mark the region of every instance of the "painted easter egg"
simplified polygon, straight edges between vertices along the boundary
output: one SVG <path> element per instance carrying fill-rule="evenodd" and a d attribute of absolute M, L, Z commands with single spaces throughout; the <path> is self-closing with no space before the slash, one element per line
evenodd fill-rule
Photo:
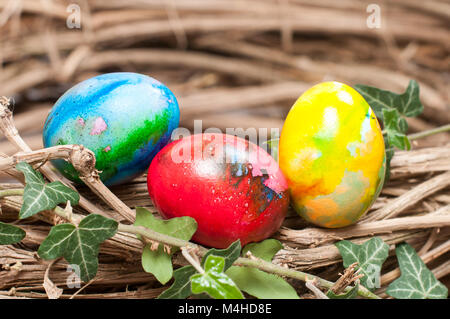
<path fill-rule="evenodd" d="M 314 86 L 301 95 L 289 111 L 280 136 L 279 153 L 279 165 L 288 181 L 291 202 L 298 214 L 310 222 L 323 227 L 332 228 L 342 227 L 355 223 L 369 208 L 378 196 L 383 184 L 385 171 L 385 148 L 382 133 L 376 117 L 369 105 L 359 93 L 349 86 L 338 82 L 325 82 Z"/>
<path fill-rule="evenodd" d="M 164 218 L 187 216 L 194 218 L 198 224 L 198 228 L 193 237 L 194 241 L 209 247 L 224 248 L 239 238 L 242 245 L 263 240 L 277 231 L 284 219 L 289 205 L 289 198 L 287 190 L 287 183 L 277 163 L 270 155 L 257 145 L 235 136 L 215 133 L 206 133 L 184 137 L 169 144 L 159 152 L 150 165 L 148 172 L 148 190 L 154 204 Z"/>
<path fill-rule="evenodd" d="M 150 77 L 142 74 L 121 72 L 105 74 L 88 79 L 74 86 L 61 96 L 53 107 L 46 120 L 43 132 L 43 141 L 45 147 L 70 144 L 80 144 L 94 152 L 96 157 L 96 167 L 100 172 L 100 178 L 107 185 L 114 185 L 128 181 L 145 172 L 148 168 L 151 161 L 158 151 L 170 141 L 172 131 L 178 126 L 180 113 L 176 97 L 165 85 Z M 77 172 L 72 165 L 63 160 L 53 160 L 54 165 L 68 178 L 74 181 L 80 182 Z"/>

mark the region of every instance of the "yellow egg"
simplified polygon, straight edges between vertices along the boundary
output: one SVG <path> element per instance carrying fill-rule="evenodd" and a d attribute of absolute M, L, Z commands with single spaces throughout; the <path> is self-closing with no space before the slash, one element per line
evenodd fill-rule
<path fill-rule="evenodd" d="M 314 224 L 329 228 L 343 227 L 355 223 L 371 206 L 379 194 L 383 185 L 385 170 L 385 148 L 382 133 L 377 118 L 368 104 L 358 92 L 349 86 L 338 82 L 325 82 L 314 86 L 301 95 L 292 107 L 285 121 L 280 138 L 279 151 L 279 161 L 280 167 L 288 181 L 292 204 L 299 215 Z"/>

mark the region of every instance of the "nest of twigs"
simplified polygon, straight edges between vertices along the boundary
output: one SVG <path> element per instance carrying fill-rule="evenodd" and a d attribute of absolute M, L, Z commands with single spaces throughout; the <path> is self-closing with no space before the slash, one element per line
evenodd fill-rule
<path fill-rule="evenodd" d="M 368 29 L 366 8 L 370 1 L 293 1 L 222 0 L 198 1 L 80 1 L 81 28 L 67 29 L 67 6 L 71 3 L 64 1 L 49 1 L 39 5 L 33 1 L 0 1 L 0 95 L 11 97 L 16 128 L 32 151 L 42 149 L 41 131 L 46 115 L 57 98 L 73 84 L 98 74 L 115 71 L 131 71 L 151 75 L 168 85 L 179 99 L 182 117 L 181 126 L 192 129 L 196 118 L 203 121 L 203 130 L 209 127 L 274 128 L 281 128 L 288 110 L 297 97 L 312 84 L 325 80 L 337 80 L 351 84 L 362 83 L 400 92 L 404 90 L 411 77 L 420 83 L 424 113 L 418 118 L 408 119 L 410 133 L 419 132 L 450 122 L 448 103 L 449 75 L 449 27 L 450 8 L 447 2 L 404 0 L 380 4 L 382 11 L 382 28 Z M 413 151 L 397 151 L 391 163 L 391 176 L 374 205 L 357 225 L 335 230 L 320 229 L 306 223 L 291 211 L 275 237 L 285 246 L 275 257 L 274 263 L 315 274 L 335 282 L 344 270 L 339 252 L 334 243 L 344 238 L 360 243 L 377 234 L 394 249 L 394 244 L 405 241 L 413 246 L 436 277 L 449 286 L 450 262 L 448 256 L 450 245 L 450 134 L 444 133 L 413 141 Z M 28 233 L 22 243 L 0 247 L 0 297 L 48 298 L 44 288 L 44 278 L 49 278 L 57 286 L 65 287 L 69 275 L 66 261 L 59 259 L 51 265 L 37 256 L 36 250 L 57 220 L 40 213 L 29 220 L 16 221 L 22 197 L 0 197 L 0 221 L 17 223 Z M 121 233 L 101 244 L 98 275 L 80 290 L 65 288 L 61 298 L 155 298 L 165 289 L 152 275 L 143 271 L 140 261 L 143 243 L 134 236 Z M 143 176 L 126 185 L 110 189 L 128 208 L 145 207 L 154 211 Z M 117 207 L 105 204 L 103 191 L 80 187 L 80 194 L 99 211 L 123 221 Z M 374 293 L 385 297 L 384 290 L 400 274 L 395 256 L 390 256 L 383 266 L 380 289 Z M 22 187 L 20 174 L 11 169 L 0 173 L 0 190 Z M 17 152 L 29 150 L 0 136 L 0 157 L 6 158 Z M 300 294 L 308 293 L 301 281 L 290 280 Z M 87 215 L 88 209 L 78 205 L 73 212 Z M 175 265 L 185 265 L 184 258 L 175 258 Z"/>

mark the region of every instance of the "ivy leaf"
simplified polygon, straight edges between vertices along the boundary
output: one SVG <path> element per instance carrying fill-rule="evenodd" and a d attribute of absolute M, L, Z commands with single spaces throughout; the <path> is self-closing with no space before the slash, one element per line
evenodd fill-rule
<path fill-rule="evenodd" d="M 100 243 L 113 236 L 117 232 L 118 223 L 111 219 L 95 214 L 91 214 L 83 219 L 77 227 L 71 224 L 61 224 L 53 226 L 47 238 L 43 241 L 38 250 L 39 256 L 46 260 L 64 257 L 69 264 L 77 265 L 79 270 L 79 277 L 86 282 L 95 277 L 98 267 L 98 253 Z"/>
<path fill-rule="evenodd" d="M 152 273 L 155 277 L 161 284 L 165 284 L 172 278 L 173 274 L 173 269 L 171 257 L 168 253 L 164 252 L 164 247 L 160 244 L 156 250 L 151 249 L 150 245 L 147 244 L 144 248 L 142 254 L 141 260 L 143 269 L 148 273 Z"/>
<path fill-rule="evenodd" d="M 384 182 L 385 183 L 389 180 L 390 174 L 390 164 L 395 152 L 394 148 L 390 146 L 389 142 L 386 135 L 383 136 L 385 145 L 386 162 L 386 166 Z"/>
<path fill-rule="evenodd" d="M 243 255 L 245 256 L 247 252 L 251 252 L 255 256 L 262 259 L 270 262 L 278 251 L 283 248 L 281 242 L 275 239 L 267 239 L 263 241 L 258 243 L 251 243 L 246 245 L 243 250 Z"/>
<path fill-rule="evenodd" d="M 244 299 L 242 294 L 234 282 L 223 272 L 225 265 L 225 259 L 219 256 L 209 255 L 204 264 L 205 273 L 201 274 L 196 274 L 191 277 L 191 289 L 194 294 L 198 294 L 206 292 L 207 294 L 216 299 Z"/>
<path fill-rule="evenodd" d="M 160 294 L 157 299 L 185 299 L 192 294 L 191 288 L 190 277 L 197 272 L 193 266 L 185 266 L 178 269 L 173 272 L 174 282 L 171 287 L 170 287 Z"/>
<path fill-rule="evenodd" d="M 185 240 L 189 240 L 193 235 L 197 228 L 197 223 L 192 217 L 180 217 L 164 220 L 155 218 L 151 212 L 144 208 L 138 207 L 136 209 L 136 220 L 134 225 L 139 226 L 143 226 L 157 232 Z M 141 262 L 144 270 L 149 273 L 152 273 L 160 283 L 165 284 L 173 277 L 173 268 L 171 260 L 171 256 L 178 248 L 173 246 L 170 253 L 167 253 L 164 249 L 163 245 L 158 245 L 157 249 L 151 249 L 151 245 L 147 244 L 143 250 Z"/>
<path fill-rule="evenodd" d="M 251 295 L 260 299 L 299 299 L 299 298 L 294 288 L 282 278 L 276 275 L 267 273 L 255 268 L 237 266 L 233 266 L 225 272 L 235 283 L 240 289 Z"/>
<path fill-rule="evenodd" d="M 364 275 L 361 279 L 361 284 L 371 290 L 380 287 L 380 273 L 382 265 L 388 256 L 389 251 L 389 247 L 380 237 L 374 237 L 360 245 L 345 240 L 335 243 L 343 259 L 345 269 L 355 262 L 358 262 L 358 267 Z"/>
<path fill-rule="evenodd" d="M 406 133 L 407 127 L 406 121 L 402 118 L 396 109 L 389 110 L 385 109 L 383 111 L 384 125 L 384 129 L 387 135 L 388 144 L 396 147 L 403 150 L 410 150 L 411 146 L 408 137 L 403 133 Z M 406 129 L 403 128 L 406 124 Z"/>
<path fill-rule="evenodd" d="M 385 90 L 377 89 L 379 88 L 363 85 L 355 85 L 355 89 L 362 95 L 369 104 L 376 115 L 384 124 L 384 134 L 383 134 L 386 150 L 386 166 L 385 181 L 389 180 L 390 172 L 390 162 L 394 154 L 394 147 L 408 151 L 411 147 L 410 142 L 406 134 L 408 126 L 405 118 L 417 116 L 423 112 L 423 106 L 419 97 L 419 85 L 415 80 L 411 80 L 406 90 L 403 94 L 398 94 Z"/>
<path fill-rule="evenodd" d="M 219 256 L 220 257 L 224 258 L 225 262 L 224 271 L 226 271 L 233 264 L 236 259 L 240 256 L 241 248 L 240 240 L 238 239 L 229 246 L 228 248 L 224 249 L 217 249 L 213 248 L 209 250 L 208 251 L 204 256 L 202 260 L 202 267 L 204 267 L 205 262 L 209 255 Z"/>
<path fill-rule="evenodd" d="M 406 90 L 403 94 L 396 94 L 396 93 L 364 85 L 356 85 L 355 88 L 367 101 L 379 119 L 383 121 L 385 133 L 386 132 L 389 145 L 398 147 L 399 149 L 410 150 L 410 143 L 406 135 L 408 127 L 405 117 L 414 117 L 423 112 L 423 106 L 419 97 L 419 88 L 418 84 L 415 80 L 411 80 Z"/>
<path fill-rule="evenodd" d="M 371 107 L 378 118 L 384 121 L 383 114 L 383 110 L 389 110 L 396 109 L 402 116 L 409 117 L 413 117 L 417 116 L 423 112 L 423 106 L 419 97 L 419 85 L 415 80 L 411 80 L 406 90 L 403 94 L 397 94 L 393 92 L 369 86 L 359 84 L 355 85 L 355 89 L 362 95 Z"/>
<path fill-rule="evenodd" d="M 262 299 L 297 299 L 299 298 L 294 288 L 282 278 L 276 275 L 267 273 L 258 269 L 247 267 L 233 266 L 225 272 L 236 284 L 240 289 L 253 296 Z M 282 244 L 278 240 L 272 239 L 268 239 L 258 243 L 252 243 L 245 246 L 243 250 L 244 257 L 249 250 L 254 256 L 269 262 L 273 259 L 274 255 L 282 248 Z"/>
<path fill-rule="evenodd" d="M 178 217 L 166 220 L 160 219 L 155 218 L 151 212 L 146 209 L 141 207 L 136 207 L 136 220 L 134 225 L 139 226 L 143 226 L 157 232 L 181 239 L 186 240 L 190 240 L 193 235 L 197 229 L 197 224 L 195 219 L 186 216 L 182 217 Z"/>
<path fill-rule="evenodd" d="M 171 287 L 164 291 L 158 298 L 163 299 L 184 299 L 188 297 L 192 294 L 191 288 L 190 277 L 197 272 L 194 267 L 190 266 L 186 266 L 173 271 L 174 282 Z M 239 256 L 241 248 L 240 241 L 239 239 L 231 244 L 228 248 L 224 249 L 217 249 L 213 248 L 209 250 L 204 256 L 202 260 L 202 267 L 204 267 L 204 264 L 209 255 L 213 255 L 218 256 L 224 258 L 225 263 L 224 270 L 228 269 Z"/>
<path fill-rule="evenodd" d="M 13 244 L 19 242 L 24 238 L 26 234 L 25 231 L 20 228 L 16 226 L 0 222 L 0 245 L 6 245 Z"/>
<path fill-rule="evenodd" d="M 41 244 L 38 250 L 38 254 L 42 259 L 49 260 L 55 259 L 63 255 L 67 247 L 68 240 L 72 235 L 76 228 L 74 225 L 67 223 L 53 226 L 45 240 Z"/>
<path fill-rule="evenodd" d="M 389 295 L 395 298 L 402 299 L 446 299 L 448 295 L 448 290 L 445 285 L 439 282 L 431 271 L 427 268 L 425 264 L 412 247 L 405 243 L 401 243 L 396 248 L 396 254 L 401 272 L 401 276 L 389 285 L 386 292 Z"/>
<path fill-rule="evenodd" d="M 357 280 L 354 287 L 353 287 L 348 291 L 344 293 L 340 294 L 336 294 L 331 290 L 329 290 L 326 294 L 327 297 L 331 299 L 352 299 L 356 298 L 357 294 L 358 294 L 359 286 L 360 285 L 359 280 Z"/>
<path fill-rule="evenodd" d="M 410 81 L 406 90 L 403 94 L 399 95 L 395 101 L 395 105 L 404 116 L 410 117 L 414 117 L 420 115 L 423 111 L 423 106 L 420 100 L 419 93 L 419 86 L 416 80 L 410 80 Z"/>
<path fill-rule="evenodd" d="M 46 184 L 41 174 L 33 169 L 27 162 L 21 162 L 16 165 L 16 169 L 24 173 L 26 184 L 23 196 L 23 204 L 19 213 L 19 218 L 21 219 L 29 217 L 42 211 L 55 208 L 59 204 L 67 203 L 68 200 L 73 206 L 78 204 L 80 197 L 77 192 L 58 181 Z"/>

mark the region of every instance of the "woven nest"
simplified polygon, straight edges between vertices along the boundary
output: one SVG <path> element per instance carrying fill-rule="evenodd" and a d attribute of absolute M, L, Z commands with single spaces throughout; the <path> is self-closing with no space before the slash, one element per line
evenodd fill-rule
<path fill-rule="evenodd" d="M 203 128 L 214 127 L 224 129 L 228 127 L 280 129 L 291 105 L 302 92 L 317 82 L 334 79 L 352 85 L 361 83 L 399 92 L 403 91 L 411 78 L 419 82 L 425 111 L 419 118 L 408 118 L 410 134 L 450 123 L 448 103 L 450 52 L 448 22 L 450 11 L 448 3 L 435 0 L 427 1 L 404 0 L 380 4 L 382 24 L 380 29 L 368 29 L 366 8 L 371 1 L 285 0 L 135 1 L 80 1 L 81 28 L 68 29 L 67 24 L 69 2 L 53 0 L 40 4 L 32 0 L 10 1 L 0 1 L 0 96 L 12 97 L 15 125 L 27 144 L 34 150 L 42 148 L 41 131 L 48 111 L 59 96 L 75 83 L 105 72 L 128 71 L 151 75 L 169 86 L 179 99 L 182 117 L 180 125 L 192 129 L 196 119 L 203 121 Z M 394 244 L 405 241 L 413 246 L 438 279 L 449 287 L 450 211 L 450 134 L 443 133 L 414 141 L 412 151 L 397 151 L 391 163 L 391 176 L 374 205 L 357 225 L 335 230 L 320 229 L 306 223 L 291 210 L 275 237 L 285 245 L 275 256 L 274 263 L 309 272 L 334 282 L 344 270 L 339 252 L 334 243 L 342 239 L 362 242 L 376 235 L 391 245 L 391 254 L 383 266 L 380 289 L 376 293 L 383 297 L 386 286 L 399 276 L 398 262 L 393 254 Z M 143 271 L 141 264 L 142 242 L 132 235 L 120 233 L 101 245 L 97 276 L 81 290 L 64 288 L 63 298 L 122 298 L 155 298 L 165 289 L 152 275 Z M 44 277 L 50 263 L 38 258 L 36 250 L 56 221 L 39 216 L 17 222 L 17 214 L 21 204 L 21 197 L 0 198 L 0 220 L 19 224 L 28 234 L 20 244 L 0 246 L 0 296 L 11 297 L 48 298 L 44 288 Z M 145 207 L 155 212 L 143 176 L 126 185 L 110 189 L 130 208 Z M 48 275 L 56 285 L 65 288 L 68 275 L 66 261 L 61 259 L 53 263 Z M 80 188 L 81 195 L 118 220 L 122 218 L 87 188 Z M 24 186 L 0 171 L 0 190 Z M 0 155 L 7 156 L 19 151 L 15 145 L 0 137 Z M 307 292 L 302 282 L 289 280 L 301 295 Z M 176 254 L 174 265 L 185 265 L 186 261 Z M 76 206 L 75 213 L 88 214 L 82 207 Z"/>

